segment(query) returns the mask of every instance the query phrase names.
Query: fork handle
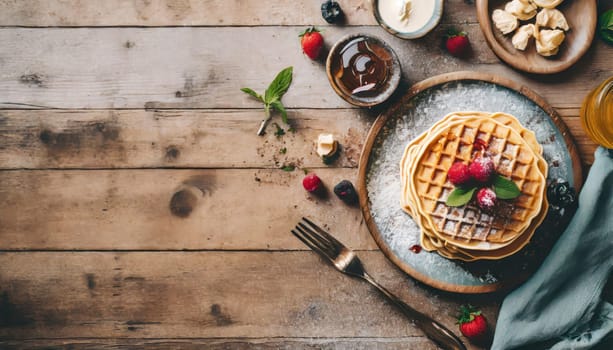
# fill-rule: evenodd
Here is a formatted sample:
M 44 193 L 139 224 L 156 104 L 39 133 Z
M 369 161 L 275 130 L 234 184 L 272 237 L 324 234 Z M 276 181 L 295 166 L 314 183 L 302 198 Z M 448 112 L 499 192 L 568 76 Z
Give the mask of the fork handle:
M 363 278 L 372 285 L 384 295 L 395 305 L 425 333 L 427 337 L 435 342 L 445 350 L 466 350 L 465 346 L 457 336 L 443 325 L 424 314 L 412 308 L 374 280 L 370 275 L 364 273 Z

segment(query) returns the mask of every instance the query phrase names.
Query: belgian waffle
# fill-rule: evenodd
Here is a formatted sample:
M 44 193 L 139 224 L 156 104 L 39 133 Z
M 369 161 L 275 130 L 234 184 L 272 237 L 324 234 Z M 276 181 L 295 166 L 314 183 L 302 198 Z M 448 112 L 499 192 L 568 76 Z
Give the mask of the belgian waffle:
M 514 253 L 526 244 L 544 217 L 547 205 L 544 194 L 547 165 L 541 155 L 542 149 L 532 132 L 522 127 L 515 117 L 503 113 L 459 112 L 448 115 L 436 124 L 431 129 L 414 140 L 407 146 L 400 165 L 402 180 L 402 207 L 422 226 L 422 246 L 428 250 L 437 250 L 442 256 L 467 260 L 500 258 Z M 498 173 L 511 179 L 519 186 L 522 193 L 509 209 L 509 216 L 488 215 L 472 204 L 455 209 L 443 204 L 453 187 L 446 179 L 447 170 L 456 161 L 468 162 L 473 158 L 475 139 L 482 139 L 487 146 L 483 151 L 494 160 Z
M 406 179 L 405 173 L 409 170 L 410 162 L 416 155 L 409 155 L 409 150 L 415 146 L 418 146 L 429 134 L 434 133 L 439 129 L 441 125 L 466 118 L 475 117 L 489 117 L 499 122 L 516 130 L 520 135 L 525 140 L 535 153 L 545 168 L 544 173 L 546 173 L 546 163 L 542 157 L 542 147 L 538 142 L 534 133 L 531 131 L 522 127 L 519 121 L 511 115 L 499 112 L 491 114 L 486 112 L 455 112 L 447 115 L 435 124 L 427 131 L 423 133 L 408 144 L 406 148 L 400 164 L 401 178 Z M 409 198 L 405 194 L 408 189 L 409 181 L 403 181 L 403 186 L 401 199 L 401 203 L 404 210 L 411 214 L 411 205 L 405 201 Z
M 545 202 L 540 212 L 532 221 L 530 225 L 522 235 L 503 247 L 493 250 L 473 250 L 457 247 L 442 240 L 434 234 L 432 228 L 428 226 L 428 223 L 420 217 L 419 218 L 422 229 L 421 244 L 425 249 L 431 251 L 435 250 L 441 255 L 448 258 L 460 259 L 466 261 L 472 261 L 480 259 L 499 259 L 513 254 L 522 249 L 530 240 L 538 227 L 544 219 L 547 213 L 547 208 L 546 197 L 543 198 Z M 546 171 L 546 163 L 544 160 L 539 163 L 539 170 Z
M 545 179 L 536 166 L 537 160 L 530 148 L 517 132 L 489 118 L 467 118 L 467 119 L 449 124 L 434 135 L 425 140 L 411 169 L 412 183 L 411 189 L 415 199 L 416 206 L 432 227 L 436 228 L 435 233 L 439 233 L 443 239 L 460 247 L 489 250 L 502 247 L 498 244 L 509 242 L 522 233 L 541 208 Z M 493 161 L 499 174 L 511 178 L 518 186 L 522 193 L 505 216 L 495 216 L 482 211 L 474 205 L 470 204 L 460 207 L 450 207 L 445 204 L 446 199 L 453 190 L 453 186 L 447 181 L 446 176 L 448 170 L 454 162 L 459 161 L 467 163 L 473 158 L 474 145 L 478 139 L 484 141 L 487 145 L 485 152 Z

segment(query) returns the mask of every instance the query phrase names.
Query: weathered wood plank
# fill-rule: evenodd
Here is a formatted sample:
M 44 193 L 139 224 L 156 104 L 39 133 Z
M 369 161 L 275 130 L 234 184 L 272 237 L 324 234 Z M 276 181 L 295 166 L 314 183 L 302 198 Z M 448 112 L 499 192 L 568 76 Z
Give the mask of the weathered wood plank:
M 156 349 L 197 350 L 204 348 L 210 350 L 225 350 L 230 349 L 241 350 L 245 349 L 256 350 L 266 350 L 271 349 L 280 350 L 309 350 L 322 348 L 340 350 L 397 350 L 408 349 L 435 350 L 439 348 L 427 339 L 420 337 L 409 337 L 411 338 L 377 339 L 310 339 L 291 339 L 285 340 L 276 338 L 268 340 L 215 339 L 211 340 L 192 339 L 188 340 L 172 339 L 150 340 L 115 340 L 109 339 L 79 340 L 53 340 L 45 339 L 33 341 L 22 341 L 6 342 L 0 341 L 0 345 L 4 350 L 35 349 L 55 350 L 59 349 L 86 350 L 91 349 L 95 350 L 102 349 Z
M 34 27 L 57 26 L 219 26 L 246 25 L 250 26 L 269 25 L 328 25 L 321 16 L 320 5 L 323 1 L 305 1 L 281 0 L 264 2 L 256 0 L 164 0 L 132 1 L 112 0 L 100 1 L 30 0 L 1 0 L 0 5 L 0 26 L 30 26 Z M 338 0 L 346 16 L 345 25 L 377 25 L 373 15 L 371 2 L 366 0 Z M 443 23 L 450 23 L 476 22 L 474 5 L 462 0 L 448 0 L 445 5 Z
M 119 253 L 22 252 L 0 254 L 0 337 L 4 340 L 16 339 L 90 337 L 117 338 L 237 338 L 302 337 L 344 338 L 413 337 L 423 334 L 365 283 L 341 274 L 325 263 L 312 252 L 180 252 L 164 253 L 142 252 Z M 420 310 L 431 315 L 451 329 L 456 329 L 455 316 L 461 303 L 470 302 L 482 307 L 491 323 L 495 320 L 499 298 L 492 296 L 471 296 L 444 294 L 419 285 L 391 265 L 379 251 L 359 253 L 376 279 Z
M 110 350 L 123 349 L 138 350 L 142 349 L 159 350 L 171 349 L 176 350 L 199 350 L 203 349 L 212 350 L 310 350 L 317 349 L 340 350 L 404 350 L 408 349 L 431 350 L 440 349 L 433 343 L 424 337 L 407 337 L 403 338 L 280 338 L 258 339 L 161 339 L 67 339 L 63 340 L 47 339 L 21 341 L 0 341 L 0 346 L 5 350 L 37 349 L 52 350 L 64 349 L 79 350 Z
M 0 110 L 0 168 L 8 169 L 23 168 L 154 168 L 158 167 L 239 168 L 276 168 L 293 163 L 309 169 L 327 167 L 314 151 L 314 143 L 319 133 L 330 132 L 336 135 L 343 146 L 340 158 L 329 165 L 333 167 L 357 167 L 363 141 L 377 112 L 364 109 L 300 109 L 288 111 L 296 133 L 287 132 L 288 126 L 282 125 L 287 133 L 281 137 L 274 136 L 275 126 L 270 124 L 266 137 L 256 137 L 255 131 L 263 114 L 260 110 L 11 110 Z M 583 132 L 578 116 L 578 109 L 561 109 L 560 113 L 575 137 L 583 160 L 588 164 L 592 163 L 595 145 Z
M 0 249 L 255 249 L 308 249 L 289 232 L 302 216 L 308 216 L 325 225 L 350 246 L 357 249 L 375 249 L 376 245 L 363 224 L 360 209 L 346 205 L 331 193 L 332 187 L 343 179 L 355 180 L 357 169 L 340 169 L 318 169 L 317 173 L 329 190 L 328 198 L 320 198 L 307 193 L 302 186 L 303 173 L 299 168 L 292 172 L 266 169 L 186 170 L 124 170 L 0 171 Z
M 38 29 L 8 28 L 0 31 L 0 55 L 3 61 L 0 76 L 0 108 L 35 108 L 39 106 L 58 108 L 259 108 L 258 103 L 238 90 L 246 85 L 259 91 L 264 89 L 280 69 L 291 65 L 295 67 L 294 81 L 283 101 L 289 108 L 345 108 L 352 107 L 334 94 L 327 80 L 322 63 L 311 61 L 301 53 L 297 36 L 302 27 L 226 27 L 222 28 L 120 28 Z M 485 44 L 477 24 L 466 25 L 473 44 L 473 56 L 467 60 L 456 59 L 446 54 L 439 44 L 444 25 L 422 40 L 406 41 L 393 37 L 377 27 L 330 27 L 325 34 L 328 47 L 344 34 L 362 31 L 382 37 L 392 45 L 399 55 L 404 72 L 404 86 L 437 74 L 460 70 L 479 70 L 506 76 L 526 84 L 558 108 L 577 108 L 587 92 L 607 76 L 613 74 L 610 58 L 612 48 L 598 40 L 594 47 L 578 65 L 566 72 L 552 77 L 526 76 L 500 63 Z
M 302 109 L 288 112 L 294 132 L 277 117 L 270 124 L 264 137 L 257 136 L 256 132 L 263 116 L 262 110 L 92 110 L 28 110 L 0 111 L 0 168 L 126 168 L 171 167 L 234 168 L 279 168 L 284 165 L 293 164 L 311 169 L 327 167 L 315 151 L 315 142 L 320 133 L 334 133 L 343 147 L 339 158 L 329 165 L 335 167 L 357 167 L 360 152 L 371 122 L 377 116 L 367 110 L 353 109 L 334 110 Z M 285 135 L 275 137 L 276 127 L 273 123 L 279 123 L 285 131 Z

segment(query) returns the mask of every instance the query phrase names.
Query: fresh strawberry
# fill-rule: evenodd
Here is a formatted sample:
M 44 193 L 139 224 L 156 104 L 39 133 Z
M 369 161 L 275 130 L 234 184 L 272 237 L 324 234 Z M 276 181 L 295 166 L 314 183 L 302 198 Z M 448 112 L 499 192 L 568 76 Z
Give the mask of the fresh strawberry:
M 323 46 L 323 38 L 319 31 L 314 27 L 310 27 L 300 34 L 301 40 L 301 44 L 303 51 L 310 59 L 315 60 L 318 58 Z
M 461 313 L 458 319 L 459 328 L 461 333 L 472 341 L 479 342 L 477 343 L 486 341 L 489 335 L 489 331 L 486 319 L 481 314 L 481 312 L 470 305 L 466 306 L 461 306 L 460 311 Z
M 464 57 L 468 54 L 470 45 L 466 32 L 459 32 L 454 28 L 450 28 L 446 36 L 447 39 L 445 44 L 448 51 L 451 55 L 458 57 Z
M 470 163 L 469 167 L 469 172 L 472 177 L 479 182 L 484 183 L 488 182 L 495 170 L 495 166 L 491 158 L 487 157 L 479 156 Z
M 494 207 L 496 203 L 497 197 L 494 191 L 489 188 L 485 187 L 480 189 L 477 193 L 477 203 L 481 209 L 487 211 L 491 211 Z
M 305 176 L 302 182 L 303 186 L 307 191 L 312 193 L 317 191 L 320 189 L 321 185 L 321 180 L 316 174 L 312 173 Z
M 471 176 L 469 172 L 469 167 L 465 164 L 461 162 L 455 162 L 450 168 L 447 173 L 447 177 L 451 183 L 457 186 L 465 185 L 471 180 Z

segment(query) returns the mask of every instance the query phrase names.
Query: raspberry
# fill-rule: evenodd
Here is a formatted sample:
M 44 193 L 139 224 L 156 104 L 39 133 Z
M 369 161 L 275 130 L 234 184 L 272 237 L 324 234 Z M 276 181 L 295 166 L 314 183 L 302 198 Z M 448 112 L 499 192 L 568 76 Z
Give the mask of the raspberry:
M 347 204 L 351 205 L 357 203 L 358 199 L 357 193 L 353 185 L 349 180 L 343 180 L 337 184 L 334 188 L 334 193 L 342 200 Z
M 321 186 L 321 180 L 316 174 L 312 173 L 305 176 L 302 182 L 303 186 L 307 191 L 312 193 L 318 190 Z
M 452 165 L 448 171 L 447 177 L 449 181 L 453 184 L 457 186 L 467 184 L 471 179 L 469 171 L 469 167 L 465 164 L 461 162 L 457 162 Z
M 496 197 L 497 199 L 495 192 L 489 188 L 484 187 L 480 189 L 477 193 L 477 203 L 481 209 L 488 211 L 491 211 L 494 207 L 496 203 Z
M 487 157 L 478 157 L 472 161 L 469 167 L 469 172 L 472 177 L 479 182 L 483 183 L 488 182 L 495 170 L 495 166 L 491 158 Z

